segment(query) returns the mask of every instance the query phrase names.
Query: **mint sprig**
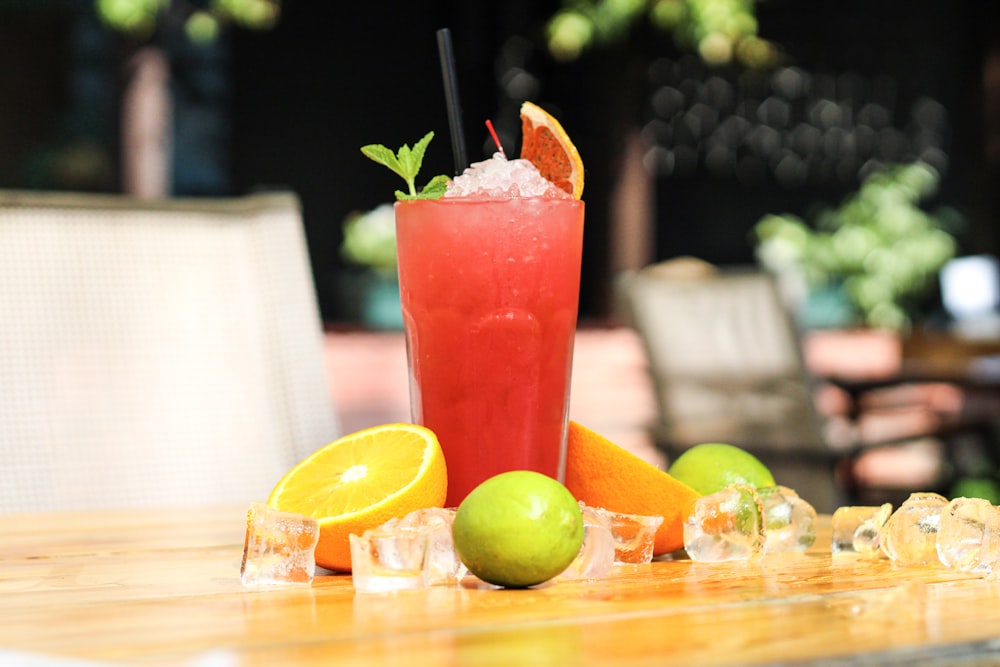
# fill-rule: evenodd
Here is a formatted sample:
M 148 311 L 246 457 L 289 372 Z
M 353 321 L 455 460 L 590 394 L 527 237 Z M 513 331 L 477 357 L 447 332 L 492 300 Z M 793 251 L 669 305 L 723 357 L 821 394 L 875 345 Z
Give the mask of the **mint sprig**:
M 395 153 L 384 145 L 378 144 L 370 144 L 362 147 L 361 152 L 370 159 L 387 167 L 405 180 L 408 187 L 408 193 L 396 189 L 395 194 L 397 200 L 435 199 L 442 197 L 445 193 L 449 177 L 445 175 L 436 175 L 418 192 L 416 185 L 416 177 L 422 165 L 423 158 L 427 148 L 434 135 L 433 131 L 428 133 L 411 148 L 405 144 Z

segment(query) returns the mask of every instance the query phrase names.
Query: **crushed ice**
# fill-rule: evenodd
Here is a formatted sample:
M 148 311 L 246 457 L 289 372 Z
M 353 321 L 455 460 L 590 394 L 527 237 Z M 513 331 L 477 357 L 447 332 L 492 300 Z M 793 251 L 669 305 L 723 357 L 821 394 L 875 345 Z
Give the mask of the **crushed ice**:
M 450 198 L 466 197 L 509 198 L 544 197 L 553 198 L 569 198 L 570 196 L 543 177 L 530 161 L 521 159 L 508 160 L 498 151 L 491 159 L 474 163 L 449 183 L 445 197 Z

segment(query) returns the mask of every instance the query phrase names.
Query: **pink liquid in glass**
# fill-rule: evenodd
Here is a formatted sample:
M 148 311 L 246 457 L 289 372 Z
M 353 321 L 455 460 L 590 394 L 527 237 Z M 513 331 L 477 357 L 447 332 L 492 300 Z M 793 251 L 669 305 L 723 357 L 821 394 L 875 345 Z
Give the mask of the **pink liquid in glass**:
M 533 470 L 563 480 L 565 465 L 565 448 L 573 348 L 577 318 L 584 215 L 584 202 L 570 199 L 532 198 L 491 200 L 458 198 L 427 201 L 402 201 L 395 204 L 400 289 L 408 353 L 412 418 L 437 433 L 448 467 L 448 506 L 457 506 L 472 489 L 487 478 L 509 470 Z

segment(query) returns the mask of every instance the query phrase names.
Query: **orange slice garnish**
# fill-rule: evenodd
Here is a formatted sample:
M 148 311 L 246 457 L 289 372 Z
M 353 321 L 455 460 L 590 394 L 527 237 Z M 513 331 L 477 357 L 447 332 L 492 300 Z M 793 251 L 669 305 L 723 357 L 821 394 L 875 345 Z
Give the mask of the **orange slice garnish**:
M 444 506 L 447 486 L 447 475 L 444 457 L 435 434 L 424 427 L 411 424 L 387 424 L 366 429 L 343 437 L 319 449 L 289 471 L 272 490 L 267 502 L 273 508 L 317 518 L 320 525 L 320 538 L 315 552 L 316 564 L 331 570 L 351 571 L 349 536 L 379 526 L 392 518 L 400 518 L 417 509 Z
M 661 516 L 665 519 L 656 532 L 654 554 L 659 555 L 677 550 L 684 546 L 683 531 L 685 521 L 700 494 L 692 488 L 598 434 L 571 420 L 568 427 L 567 448 L 567 464 L 565 484 L 577 499 L 593 507 L 600 507 L 613 512 L 651 516 Z
M 582 160 L 576 148 L 559 122 L 547 112 L 535 104 L 525 101 L 520 108 L 520 115 L 522 126 L 522 142 L 520 157 L 533 163 L 543 177 L 576 199 L 581 199 L 584 185 L 584 169 Z

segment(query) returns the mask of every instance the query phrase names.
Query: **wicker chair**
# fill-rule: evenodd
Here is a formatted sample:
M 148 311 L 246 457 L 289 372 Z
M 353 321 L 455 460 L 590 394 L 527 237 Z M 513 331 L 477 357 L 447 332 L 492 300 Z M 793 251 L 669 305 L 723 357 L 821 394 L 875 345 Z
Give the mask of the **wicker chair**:
M 124 506 L 175 506 L 212 502 L 246 502 L 264 498 L 284 471 L 310 452 L 335 438 L 340 430 L 323 371 L 321 327 L 297 197 L 285 192 L 236 198 L 142 201 L 119 196 L 0 191 L 0 475 L 0 512 Z
M 884 392 L 872 391 L 842 413 L 816 410 L 817 389 L 831 390 L 831 384 L 811 375 L 804 361 L 800 336 L 773 276 L 754 267 L 716 267 L 692 258 L 680 258 L 621 275 L 617 284 L 623 318 L 635 328 L 644 344 L 657 399 L 658 419 L 652 429 L 654 443 L 670 457 L 701 441 L 729 442 L 751 451 L 772 469 L 778 482 L 791 486 L 821 511 L 830 512 L 842 504 L 872 504 L 902 501 L 911 491 L 930 490 L 945 492 L 963 467 L 962 453 L 971 439 L 977 447 L 990 448 L 995 439 L 996 396 L 990 394 L 980 407 L 951 413 L 935 405 L 934 397 L 943 393 L 939 383 L 888 386 L 884 398 L 904 401 L 902 405 L 877 405 Z M 912 462 L 918 460 L 937 469 L 917 471 Z M 870 475 L 875 462 L 891 475 Z M 891 456 L 895 454 L 911 462 L 909 469 Z
M 821 511 L 832 511 L 843 499 L 834 471 L 843 453 L 829 447 L 813 403 L 812 389 L 803 361 L 797 333 L 770 275 L 753 269 L 718 270 L 706 264 L 685 260 L 655 265 L 621 276 L 618 285 L 626 318 L 637 331 L 645 347 L 658 407 L 658 422 L 652 427 L 654 443 L 671 458 L 700 442 L 726 442 L 748 449 L 770 467 L 778 481 L 792 487 Z

